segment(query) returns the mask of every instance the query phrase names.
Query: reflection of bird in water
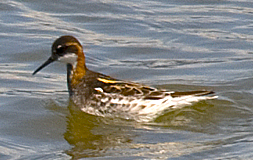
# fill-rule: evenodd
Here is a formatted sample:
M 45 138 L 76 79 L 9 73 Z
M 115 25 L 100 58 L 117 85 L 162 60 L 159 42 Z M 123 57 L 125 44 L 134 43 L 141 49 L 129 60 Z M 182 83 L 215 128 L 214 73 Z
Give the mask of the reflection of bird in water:
M 67 128 L 64 137 L 67 142 L 74 147 L 70 149 L 65 152 L 73 158 L 71 159 L 76 159 L 88 157 L 98 157 L 106 153 L 107 150 L 124 145 L 129 144 L 132 142 L 131 136 L 134 135 L 127 133 L 131 130 L 127 126 L 127 124 L 122 125 L 122 123 L 127 123 L 126 121 L 119 123 L 109 120 L 105 122 L 103 118 L 94 116 L 83 112 L 76 108 L 76 106 L 71 103 L 68 107 L 70 113 L 67 117 Z
M 36 70 L 32 73 L 35 74 L 50 63 L 58 60 L 67 64 L 67 74 L 68 88 L 70 96 L 75 105 L 85 112 L 94 115 L 103 116 L 122 117 L 128 119 L 134 119 L 140 121 L 148 121 L 152 120 L 162 113 L 165 110 L 171 107 L 176 108 L 180 106 L 185 106 L 197 101 L 216 98 L 216 96 L 212 96 L 213 92 L 204 90 L 198 91 L 178 92 L 162 90 L 136 83 L 120 80 L 89 70 L 85 64 L 85 57 L 82 46 L 77 39 L 71 36 L 62 36 L 53 43 L 52 50 L 52 54 L 50 58 Z

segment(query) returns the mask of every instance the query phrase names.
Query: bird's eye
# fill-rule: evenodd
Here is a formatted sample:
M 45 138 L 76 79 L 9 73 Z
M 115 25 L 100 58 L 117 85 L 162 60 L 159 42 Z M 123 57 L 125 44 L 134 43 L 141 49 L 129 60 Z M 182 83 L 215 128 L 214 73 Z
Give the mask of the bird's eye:
M 57 45 L 56 52 L 60 55 L 64 53 L 64 52 L 67 48 L 67 46 L 63 45 L 59 45 L 58 47 Z

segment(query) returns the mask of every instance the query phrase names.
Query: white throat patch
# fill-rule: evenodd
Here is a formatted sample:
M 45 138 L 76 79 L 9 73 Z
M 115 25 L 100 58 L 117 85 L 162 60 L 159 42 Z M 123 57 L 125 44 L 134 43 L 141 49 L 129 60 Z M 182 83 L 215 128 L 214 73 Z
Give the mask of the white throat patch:
M 78 56 L 74 53 L 67 53 L 69 54 L 65 54 L 64 56 L 58 58 L 58 61 L 61 62 L 68 64 L 69 63 L 73 65 L 74 67 L 77 62 L 77 58 Z

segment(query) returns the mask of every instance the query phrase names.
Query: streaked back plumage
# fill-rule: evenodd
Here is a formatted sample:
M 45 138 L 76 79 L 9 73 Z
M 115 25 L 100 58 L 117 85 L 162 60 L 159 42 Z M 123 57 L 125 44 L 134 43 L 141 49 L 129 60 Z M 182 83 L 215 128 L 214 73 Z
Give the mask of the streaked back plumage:
M 73 90 L 75 92 L 71 98 L 76 105 L 80 107 L 82 111 L 94 115 L 106 117 L 119 117 L 127 119 L 133 119 L 133 120 L 145 122 L 153 120 L 163 113 L 167 110 L 173 108 L 178 108 L 190 105 L 201 100 L 212 99 L 217 98 L 212 94 L 215 92 L 209 91 L 200 91 L 178 92 L 173 92 L 162 90 L 136 83 L 123 81 L 119 80 L 91 71 L 87 71 L 88 74 L 84 77 L 82 82 Z

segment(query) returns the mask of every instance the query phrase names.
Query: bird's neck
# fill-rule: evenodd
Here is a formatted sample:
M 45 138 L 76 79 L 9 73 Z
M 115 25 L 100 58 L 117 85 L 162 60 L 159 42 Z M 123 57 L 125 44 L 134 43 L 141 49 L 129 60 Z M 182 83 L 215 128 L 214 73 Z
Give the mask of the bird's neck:
M 73 88 L 80 83 L 81 79 L 85 76 L 87 68 L 86 67 L 85 62 L 85 58 L 84 53 L 79 53 L 81 54 L 78 54 L 77 60 L 75 64 L 67 64 L 67 80 L 69 93 L 71 96 L 72 92 L 71 94 Z
M 68 88 L 69 96 L 72 96 L 73 92 L 72 91 L 71 83 L 71 79 L 72 65 L 71 64 L 67 64 L 67 84 Z

